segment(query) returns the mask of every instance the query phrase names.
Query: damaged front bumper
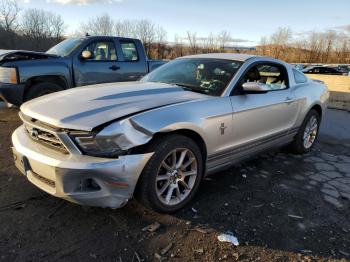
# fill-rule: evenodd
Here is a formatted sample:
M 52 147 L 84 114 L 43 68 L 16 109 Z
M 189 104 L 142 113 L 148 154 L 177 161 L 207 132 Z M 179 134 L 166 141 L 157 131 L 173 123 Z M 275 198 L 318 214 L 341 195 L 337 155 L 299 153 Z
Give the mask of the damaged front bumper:
M 76 203 L 83 205 L 116 208 L 122 207 L 132 196 L 141 172 L 153 153 L 120 156 L 116 159 L 93 157 L 84 155 L 66 154 L 44 146 L 31 139 L 25 132 L 24 126 L 20 126 L 12 135 L 13 149 L 13 153 L 16 166 L 28 179 L 32 183 L 49 194 Z

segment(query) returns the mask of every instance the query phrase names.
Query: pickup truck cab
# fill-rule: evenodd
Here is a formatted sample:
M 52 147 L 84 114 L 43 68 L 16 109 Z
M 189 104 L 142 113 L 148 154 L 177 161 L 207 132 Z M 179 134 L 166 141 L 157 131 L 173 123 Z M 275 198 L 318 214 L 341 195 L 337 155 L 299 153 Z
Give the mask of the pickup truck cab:
M 43 53 L 27 51 L 20 51 L 0 50 L 0 98 L 6 102 L 12 104 L 19 105 L 28 100 L 50 93 L 80 86 L 102 83 L 115 82 L 134 81 L 138 80 L 144 75 L 165 63 L 164 61 L 153 61 L 148 59 L 143 46 L 140 40 L 136 39 L 118 37 L 96 36 L 90 36 L 83 38 L 72 38 L 65 40 Z

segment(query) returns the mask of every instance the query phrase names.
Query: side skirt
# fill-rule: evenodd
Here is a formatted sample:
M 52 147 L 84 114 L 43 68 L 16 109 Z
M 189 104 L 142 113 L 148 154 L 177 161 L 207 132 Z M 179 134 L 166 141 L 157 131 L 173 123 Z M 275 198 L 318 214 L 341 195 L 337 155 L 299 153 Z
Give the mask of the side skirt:
M 292 142 L 299 129 L 299 127 L 292 130 L 275 135 L 245 144 L 241 146 L 236 147 L 228 151 L 218 153 L 214 155 L 208 156 L 206 170 L 206 176 L 228 168 L 234 165 L 250 158 L 260 153 L 270 150 L 274 149 L 279 148 Z

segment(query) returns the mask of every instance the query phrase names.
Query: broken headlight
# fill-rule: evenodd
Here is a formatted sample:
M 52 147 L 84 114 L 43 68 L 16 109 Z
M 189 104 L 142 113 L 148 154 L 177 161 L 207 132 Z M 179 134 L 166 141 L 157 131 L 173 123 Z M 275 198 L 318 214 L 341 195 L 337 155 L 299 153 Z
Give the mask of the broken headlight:
M 99 137 L 95 135 L 89 134 L 71 133 L 71 136 L 82 152 L 87 155 L 99 157 L 116 157 L 120 155 L 124 152 L 115 142 L 112 138 L 106 137 Z

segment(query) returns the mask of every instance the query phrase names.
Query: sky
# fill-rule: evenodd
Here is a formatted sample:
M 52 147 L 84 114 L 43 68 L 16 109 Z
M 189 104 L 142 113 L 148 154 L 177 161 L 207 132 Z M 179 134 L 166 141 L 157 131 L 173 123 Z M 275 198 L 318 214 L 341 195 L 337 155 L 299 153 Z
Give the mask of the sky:
M 107 13 L 114 19 L 148 19 L 164 28 L 168 33 L 168 41 L 173 41 L 175 33 L 181 36 L 186 36 L 187 31 L 196 32 L 198 37 L 205 37 L 210 33 L 217 34 L 223 30 L 230 32 L 232 38 L 245 40 L 239 41 L 235 45 L 250 46 L 258 44 L 262 36 L 269 36 L 279 27 L 288 27 L 295 33 L 299 35 L 310 31 L 341 30 L 348 28 L 350 35 L 350 0 L 230 0 L 101 0 L 19 0 L 21 8 L 38 8 L 60 14 L 67 24 L 66 34 L 74 33 L 79 27 L 81 23 L 87 22 L 90 18 Z

